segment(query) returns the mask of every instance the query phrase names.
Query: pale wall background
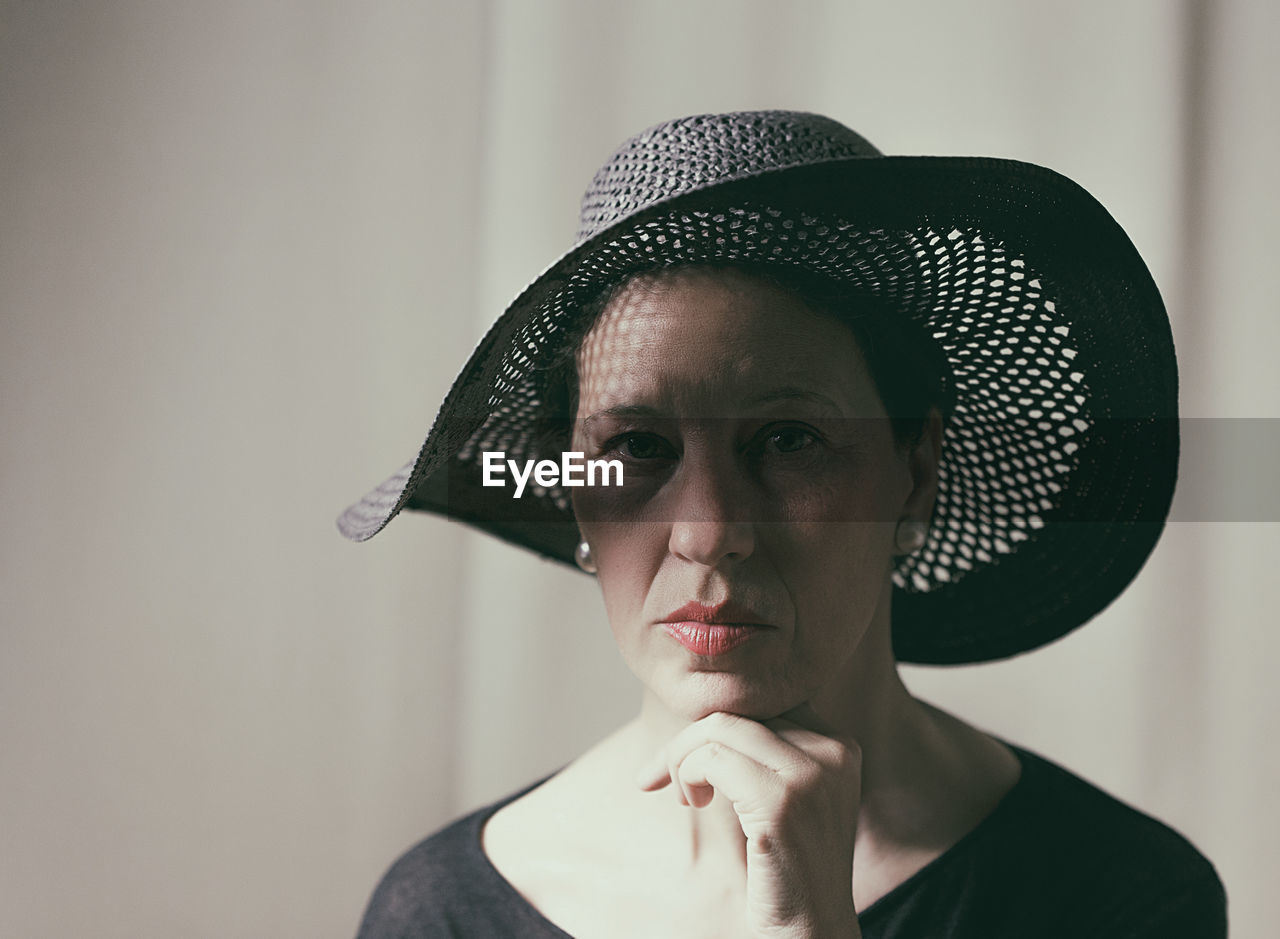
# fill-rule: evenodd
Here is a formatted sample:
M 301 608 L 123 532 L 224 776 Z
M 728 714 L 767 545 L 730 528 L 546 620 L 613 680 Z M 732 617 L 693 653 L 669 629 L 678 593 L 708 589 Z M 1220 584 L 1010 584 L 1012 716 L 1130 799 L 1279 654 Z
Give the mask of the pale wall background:
M 558 766 L 631 713 L 636 687 L 614 655 L 591 582 L 431 518 L 406 518 L 364 547 L 340 540 L 332 517 L 414 452 L 458 366 L 498 310 L 571 240 L 580 188 L 618 140 L 660 119 L 698 111 L 779 106 L 825 111 L 864 132 L 889 153 L 978 153 L 1046 163 L 1082 182 L 1111 209 L 1146 256 L 1168 300 L 1182 359 L 1185 414 L 1200 417 L 1280 417 L 1275 280 L 1278 6 L 1259 2 L 654 2 L 319 3 L 300 0 L 1 2 L 0 42 L 0 936 L 351 936 L 374 881 L 399 850 L 448 819 Z M 1274 936 L 1280 766 L 1276 743 L 1275 524 L 1205 524 L 1213 491 L 1258 492 L 1275 471 L 1245 452 L 1188 453 L 1200 482 L 1179 494 L 1179 517 L 1133 590 L 1085 630 L 1047 650 L 1007 663 L 951 671 L 909 670 L 912 687 L 980 724 L 1053 757 L 1184 831 L 1215 860 L 1227 884 L 1237 939 Z

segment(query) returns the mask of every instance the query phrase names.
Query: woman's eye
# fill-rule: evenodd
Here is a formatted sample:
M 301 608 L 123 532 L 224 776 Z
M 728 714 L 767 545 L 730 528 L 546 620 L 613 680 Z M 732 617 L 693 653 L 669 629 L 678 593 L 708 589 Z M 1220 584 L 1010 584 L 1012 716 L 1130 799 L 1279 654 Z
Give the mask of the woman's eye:
M 618 438 L 609 445 L 611 449 L 616 449 L 624 456 L 637 460 L 650 460 L 663 458 L 671 455 L 671 447 L 661 438 L 652 434 L 627 434 Z
M 798 452 L 816 442 L 815 436 L 808 431 L 797 427 L 788 427 L 776 431 L 770 434 L 767 439 L 768 444 L 777 452 L 784 453 L 793 453 Z

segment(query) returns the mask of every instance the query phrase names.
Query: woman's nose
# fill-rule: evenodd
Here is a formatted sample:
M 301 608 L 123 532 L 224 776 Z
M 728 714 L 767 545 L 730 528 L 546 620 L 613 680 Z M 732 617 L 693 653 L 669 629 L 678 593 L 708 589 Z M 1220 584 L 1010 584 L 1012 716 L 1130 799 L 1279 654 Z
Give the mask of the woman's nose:
M 687 466 L 683 468 L 679 500 L 674 514 L 669 537 L 669 551 L 677 557 L 712 568 L 724 562 L 743 560 L 753 552 L 755 543 L 755 522 L 750 516 L 750 499 L 743 485 L 736 484 L 731 471 Z

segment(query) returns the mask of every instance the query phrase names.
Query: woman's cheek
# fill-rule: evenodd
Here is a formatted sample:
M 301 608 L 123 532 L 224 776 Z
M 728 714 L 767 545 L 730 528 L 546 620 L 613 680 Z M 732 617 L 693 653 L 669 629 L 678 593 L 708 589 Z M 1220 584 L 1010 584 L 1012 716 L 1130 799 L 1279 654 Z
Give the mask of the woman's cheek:
M 581 526 L 596 523 L 627 522 L 639 522 L 652 512 L 652 505 L 662 487 L 663 479 L 659 474 L 624 464 L 621 472 L 622 484 L 615 484 L 613 475 L 609 477 L 609 484 L 577 487 L 572 491 L 572 501 L 575 515 Z
M 855 470 L 834 454 L 824 453 L 820 457 L 806 461 L 805 465 L 773 466 L 760 479 L 766 496 L 760 502 L 763 510 L 771 516 L 760 521 L 785 522 L 801 525 L 851 519 L 866 511 L 859 506 Z

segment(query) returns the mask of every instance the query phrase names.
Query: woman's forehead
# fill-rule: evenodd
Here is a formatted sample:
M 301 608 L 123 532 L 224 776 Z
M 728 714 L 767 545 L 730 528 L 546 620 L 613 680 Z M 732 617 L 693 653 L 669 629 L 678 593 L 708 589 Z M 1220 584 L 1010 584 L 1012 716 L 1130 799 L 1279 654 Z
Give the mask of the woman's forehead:
M 687 410 L 752 408 L 773 403 L 818 406 L 824 401 L 845 416 L 865 415 L 880 404 L 852 331 L 832 317 L 811 311 L 797 295 L 739 269 L 683 268 L 637 276 L 614 292 L 579 348 L 577 363 L 581 415 L 604 409 L 640 406 L 681 413 Z

